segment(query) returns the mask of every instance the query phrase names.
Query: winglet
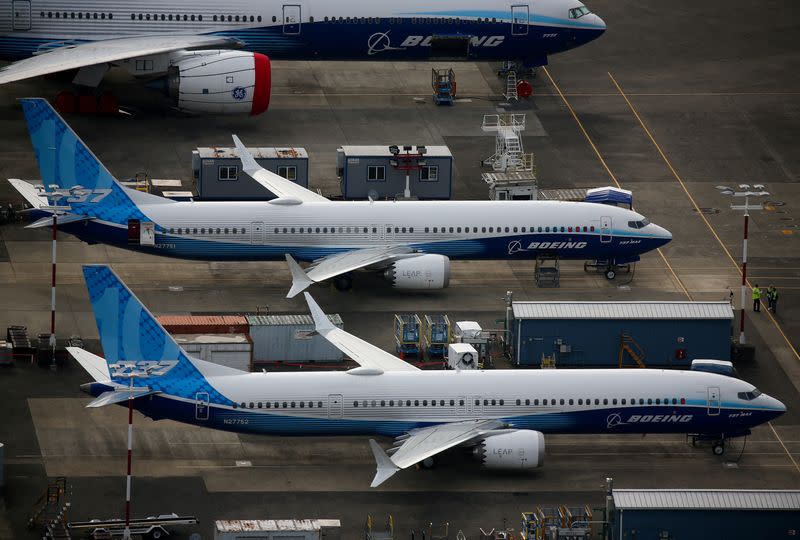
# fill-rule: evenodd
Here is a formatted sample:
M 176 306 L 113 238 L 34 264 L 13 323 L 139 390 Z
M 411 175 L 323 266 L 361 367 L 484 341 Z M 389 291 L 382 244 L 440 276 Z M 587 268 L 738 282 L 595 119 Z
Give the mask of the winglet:
M 310 294 L 306 292 L 304 294 L 315 325 L 315 330 L 318 332 L 322 332 L 334 329 L 336 328 Z
M 370 439 L 369 443 L 377 465 L 376 473 L 370 487 L 377 487 L 394 475 L 400 468 L 398 467 L 378 444 L 374 439 Z
M 287 298 L 292 298 L 310 286 L 315 283 L 303 270 L 290 254 L 286 254 L 285 256 L 292 276 L 292 285 L 290 290 L 287 295 Z
M 249 175 L 251 175 L 262 168 L 256 161 L 241 141 L 236 135 L 232 135 L 233 140 L 239 157 L 241 161 L 243 170 Z

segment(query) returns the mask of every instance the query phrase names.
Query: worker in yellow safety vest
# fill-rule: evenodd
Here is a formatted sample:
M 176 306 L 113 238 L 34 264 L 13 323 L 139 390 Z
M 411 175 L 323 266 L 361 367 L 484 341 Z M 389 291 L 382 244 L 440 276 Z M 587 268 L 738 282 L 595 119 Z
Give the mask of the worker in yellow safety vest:
M 757 283 L 752 289 L 753 311 L 756 312 L 760 312 L 760 301 L 762 293 Z

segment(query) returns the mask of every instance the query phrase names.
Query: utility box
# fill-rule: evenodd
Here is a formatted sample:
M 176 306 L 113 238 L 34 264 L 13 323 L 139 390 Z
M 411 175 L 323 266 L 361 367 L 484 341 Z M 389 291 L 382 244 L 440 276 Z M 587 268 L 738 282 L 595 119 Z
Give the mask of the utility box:
M 395 165 L 403 166 L 402 159 L 398 160 L 388 146 L 343 146 L 337 149 L 337 176 L 340 180 L 341 189 L 343 198 L 348 200 L 389 199 L 403 196 L 406 185 L 406 172 Z M 420 200 L 449 200 L 452 194 L 453 158 L 448 146 L 425 146 L 424 166 L 417 170 L 409 171 L 409 184 L 411 196 Z M 402 157 L 404 147 L 400 146 L 399 156 Z M 417 152 L 421 147 L 413 147 L 412 152 Z
M 538 200 L 538 194 L 536 175 L 535 170 L 530 170 L 499 172 L 492 172 L 482 173 L 482 178 L 489 187 L 489 200 Z
M 449 369 L 457 369 L 461 370 L 472 369 L 477 369 L 479 366 L 479 358 L 478 353 L 474 347 L 467 343 L 451 343 L 448 347 L 447 361 Z
M 454 326 L 454 342 L 458 343 L 469 344 L 478 352 L 478 360 L 480 364 L 486 364 L 489 359 L 489 337 L 484 333 L 480 324 L 474 321 L 457 321 Z
M 341 362 L 344 357 L 343 353 L 314 331 L 315 327 L 311 315 L 246 315 L 253 344 L 253 363 L 262 362 Z M 327 317 L 336 327 L 343 328 L 343 322 L 339 314 L 332 314 Z
M 421 347 L 421 332 L 421 322 L 419 316 L 413 313 L 408 313 L 404 314 L 395 314 L 394 321 L 394 329 L 396 348 L 397 353 L 403 358 L 406 356 L 419 356 Z
M 253 346 L 249 337 L 245 334 L 176 334 L 172 336 L 179 345 L 187 354 L 205 361 L 243 371 L 251 371 Z
M 192 160 L 193 176 L 198 195 L 197 200 L 271 200 L 277 197 L 241 170 L 241 163 L 236 149 L 228 147 L 200 147 L 192 152 Z M 309 178 L 309 167 L 307 151 L 303 148 L 285 147 L 280 148 L 270 147 L 248 148 L 259 165 L 268 170 L 290 180 L 303 187 L 308 188 Z
M 331 519 L 285 519 L 283 520 L 216 520 L 215 526 L 214 540 L 340 540 L 341 525 L 339 520 Z

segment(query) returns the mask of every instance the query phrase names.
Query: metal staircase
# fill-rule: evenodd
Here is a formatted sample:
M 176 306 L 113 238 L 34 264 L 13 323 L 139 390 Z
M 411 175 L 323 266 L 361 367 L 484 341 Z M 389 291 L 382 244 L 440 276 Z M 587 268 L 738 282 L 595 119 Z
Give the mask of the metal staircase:
M 487 133 L 495 133 L 495 153 L 482 161 L 485 166 L 491 166 L 495 172 L 504 172 L 512 170 L 529 170 L 532 166 L 532 155 L 524 155 L 521 132 L 525 130 L 526 122 L 525 114 L 488 114 L 483 117 L 481 129 Z
M 509 101 L 518 101 L 518 93 L 517 86 L 518 82 L 516 72 L 515 70 L 509 69 L 506 75 L 506 89 L 503 95 Z
M 618 363 L 618 367 L 620 368 L 624 367 L 625 359 L 625 352 L 634 361 L 639 368 L 645 368 L 645 350 L 635 341 L 631 335 L 626 332 L 622 332 L 620 336 L 620 343 Z

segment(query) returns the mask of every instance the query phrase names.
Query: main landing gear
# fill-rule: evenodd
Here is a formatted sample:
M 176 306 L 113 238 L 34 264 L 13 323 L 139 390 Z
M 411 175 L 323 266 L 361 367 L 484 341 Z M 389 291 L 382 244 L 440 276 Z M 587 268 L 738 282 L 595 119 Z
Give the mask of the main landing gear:
M 351 273 L 346 273 L 338 276 L 334 278 L 333 283 L 334 287 L 339 291 L 348 291 L 352 289 L 353 281 Z

